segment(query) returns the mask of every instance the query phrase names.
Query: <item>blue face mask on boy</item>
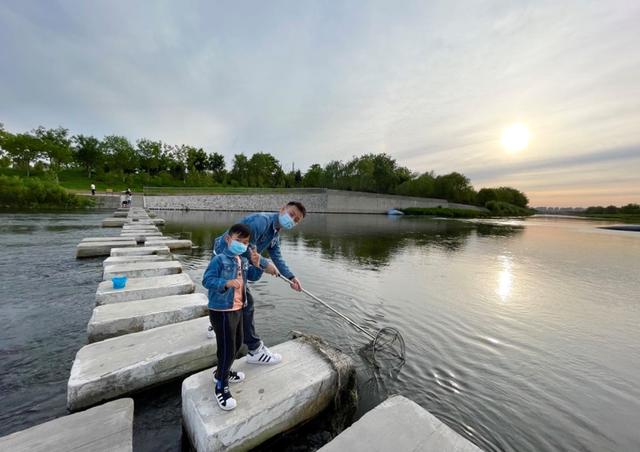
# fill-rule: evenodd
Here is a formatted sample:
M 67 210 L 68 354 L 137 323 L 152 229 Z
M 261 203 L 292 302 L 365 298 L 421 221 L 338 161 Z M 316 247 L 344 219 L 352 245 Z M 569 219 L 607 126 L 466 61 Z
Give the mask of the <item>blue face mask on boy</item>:
M 291 229 L 295 226 L 295 222 L 287 212 L 284 212 L 279 215 L 278 219 L 279 223 L 283 228 L 287 229 Z
M 234 255 L 239 255 L 244 253 L 247 249 L 247 245 L 244 244 L 236 240 L 232 240 L 230 244 L 228 246 L 229 252 Z

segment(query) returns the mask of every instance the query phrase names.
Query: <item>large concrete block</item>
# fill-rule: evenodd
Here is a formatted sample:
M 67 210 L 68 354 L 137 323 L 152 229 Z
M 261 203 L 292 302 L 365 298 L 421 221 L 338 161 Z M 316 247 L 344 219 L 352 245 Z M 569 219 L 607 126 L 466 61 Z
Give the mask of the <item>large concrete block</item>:
M 168 246 L 171 250 L 178 249 L 192 249 L 192 241 L 190 240 L 177 239 L 167 238 L 164 240 L 156 240 L 156 238 L 150 236 L 145 243 L 146 246 L 152 246 L 163 245 Z
M 135 263 L 111 265 L 104 269 L 103 274 L 103 281 L 109 280 L 115 276 L 125 276 L 129 278 L 141 278 L 175 274 L 182 273 L 182 266 L 180 261 L 171 261 L 149 262 L 139 262 Z
M 192 443 L 198 452 L 226 450 L 248 450 L 279 433 L 286 431 L 316 415 L 329 406 L 337 390 L 337 371 L 310 345 L 300 340 L 293 340 L 271 348 L 283 355 L 283 363 L 272 366 L 262 366 L 247 364 L 245 358 L 236 361 L 233 368 L 246 373 L 246 380 L 230 388 L 239 405 L 233 411 L 227 412 L 221 410 L 216 403 L 211 368 L 193 375 L 184 380 L 182 387 L 182 404 L 183 424 Z M 345 355 L 344 359 L 353 365 Z
M 172 260 L 172 256 L 170 254 L 162 255 L 142 255 L 120 256 L 111 256 L 103 261 L 103 268 L 114 265 L 137 263 L 138 262 L 153 262 L 168 261 Z
M 16 433 L 0 438 L 0 450 L 9 452 L 94 452 L 98 451 L 111 452 L 121 452 L 132 451 L 134 401 L 128 398 L 113 401 L 81 412 L 58 418 Z
M 154 246 L 142 246 L 134 248 L 120 248 L 116 247 L 111 250 L 111 256 L 124 256 L 147 255 L 166 255 L 170 254 L 170 249 L 165 245 L 156 245 Z
M 113 248 L 125 248 L 136 247 L 137 245 L 136 240 L 129 240 L 125 241 L 117 241 L 95 242 L 82 242 L 76 246 L 76 258 L 86 257 L 108 256 Z
M 123 231 L 120 235 L 120 237 L 136 237 L 140 236 L 147 237 L 162 237 L 163 235 L 161 232 L 157 231 L 133 231 L 127 232 Z
M 86 345 L 78 351 L 71 370 L 67 392 L 67 405 L 70 410 L 76 410 L 154 385 L 168 381 L 210 366 L 216 362 L 216 340 L 205 337 L 209 319 L 204 317 L 197 319 L 164 326 L 136 333 L 129 334 Z
M 129 279 L 124 289 L 114 289 L 112 281 L 104 281 L 99 284 L 96 293 L 96 304 L 100 305 L 167 296 L 193 293 L 195 289 L 195 285 L 187 273 L 181 273 L 179 274 L 155 277 Z
M 151 329 L 170 324 L 194 319 L 208 315 L 207 303 L 208 299 L 206 295 L 201 293 L 171 296 L 97 306 L 94 310 L 87 328 L 89 342 L 94 342 L 117 336 Z
M 125 218 L 104 218 L 102 222 L 102 227 L 120 227 L 129 221 Z
M 319 450 L 323 452 L 340 452 L 344 451 L 357 452 L 418 451 L 482 452 L 479 448 L 436 418 L 426 410 L 407 398 L 400 396 L 395 396 L 388 399 L 367 413 L 359 420 Z
M 135 239 L 133 237 L 111 236 L 106 236 L 104 237 L 93 237 L 83 238 L 80 243 L 104 242 L 108 242 L 117 241 L 115 242 L 130 241 Z
M 158 228 L 155 226 L 150 224 L 146 225 L 142 224 L 124 224 L 122 228 L 123 231 L 138 230 L 158 231 Z

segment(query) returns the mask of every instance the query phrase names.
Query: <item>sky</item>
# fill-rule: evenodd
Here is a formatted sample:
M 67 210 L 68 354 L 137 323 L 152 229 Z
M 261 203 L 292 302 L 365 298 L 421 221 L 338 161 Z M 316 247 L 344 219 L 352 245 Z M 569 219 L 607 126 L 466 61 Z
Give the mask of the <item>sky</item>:
M 144 137 L 174 144 L 188 144 L 224 154 L 229 165 L 235 153 L 270 152 L 287 168 L 307 169 L 310 164 L 349 159 L 368 152 L 385 152 L 414 171 L 460 172 L 469 177 L 476 188 L 510 185 L 526 192 L 533 206 L 577 206 L 640 203 L 640 1 L 473 1 L 228 1 L 65 1 L 5 0 L 0 3 L 0 120 L 10 132 L 23 132 L 39 126 L 69 128 L 71 132 L 101 136 L 118 133 L 134 141 Z M 507 152 L 499 143 L 503 129 L 514 123 L 524 123 L 532 134 L 528 148 L 516 153 Z

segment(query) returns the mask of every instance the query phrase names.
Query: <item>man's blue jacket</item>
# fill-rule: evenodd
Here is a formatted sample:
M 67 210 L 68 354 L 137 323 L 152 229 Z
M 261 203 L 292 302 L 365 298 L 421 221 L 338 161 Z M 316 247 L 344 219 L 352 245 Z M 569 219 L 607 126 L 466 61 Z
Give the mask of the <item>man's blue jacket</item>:
M 249 241 L 257 250 L 259 254 L 267 250 L 271 259 L 281 274 L 290 280 L 295 276 L 289 269 L 281 255 L 278 217 L 279 213 L 254 213 L 243 218 L 238 222 L 247 225 L 252 233 Z M 249 281 L 254 281 L 259 280 L 268 261 L 265 257 L 261 256 L 260 265 L 262 269 L 250 265 L 247 277 Z M 215 239 L 213 249 L 216 254 L 223 254 L 227 246 L 224 237 L 228 232 L 228 229 L 225 233 Z M 250 249 L 248 249 L 242 256 L 246 257 L 250 263 Z

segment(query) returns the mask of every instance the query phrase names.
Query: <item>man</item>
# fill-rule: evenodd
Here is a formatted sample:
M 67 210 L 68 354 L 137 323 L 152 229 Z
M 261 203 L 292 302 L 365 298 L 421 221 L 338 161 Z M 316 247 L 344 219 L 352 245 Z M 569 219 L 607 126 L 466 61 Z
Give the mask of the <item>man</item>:
M 90 186 L 92 196 L 95 196 L 96 187 L 95 184 L 92 183 Z
M 282 229 L 290 229 L 299 224 L 306 215 L 306 209 L 300 202 L 292 201 L 283 206 L 277 213 L 257 213 L 246 216 L 238 222 L 247 225 L 251 231 L 249 249 L 242 255 L 251 261 L 247 279 L 254 282 L 261 278 L 263 271 L 274 276 L 281 274 L 290 280 L 292 289 L 298 291 L 303 290 L 300 281 L 290 270 L 282 257 L 279 244 L 280 240 L 279 234 Z M 249 350 L 246 361 L 253 364 L 277 364 L 283 359 L 279 354 L 271 352 L 264 344 L 256 333 L 254 323 L 254 298 L 247 287 L 247 302 L 243 310 L 243 320 L 244 342 Z M 213 249 L 215 254 L 223 253 L 226 245 L 225 238 L 229 231 L 225 231 L 223 235 L 215 239 Z M 271 261 L 260 255 L 264 250 L 268 251 Z M 214 334 L 212 328 L 209 326 L 208 337 L 213 338 Z

